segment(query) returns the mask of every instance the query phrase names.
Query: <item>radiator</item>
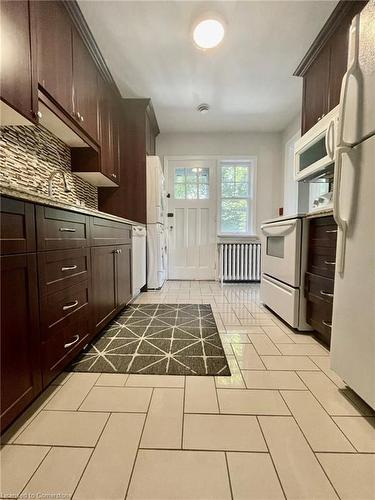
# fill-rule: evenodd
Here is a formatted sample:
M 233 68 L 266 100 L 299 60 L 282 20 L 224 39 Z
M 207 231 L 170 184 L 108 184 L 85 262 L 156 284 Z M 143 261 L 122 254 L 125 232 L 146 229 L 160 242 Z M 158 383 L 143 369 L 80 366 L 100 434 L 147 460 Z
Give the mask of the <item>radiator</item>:
M 219 243 L 219 279 L 223 282 L 260 282 L 261 272 L 261 244 L 258 242 L 253 242 L 249 243 Z

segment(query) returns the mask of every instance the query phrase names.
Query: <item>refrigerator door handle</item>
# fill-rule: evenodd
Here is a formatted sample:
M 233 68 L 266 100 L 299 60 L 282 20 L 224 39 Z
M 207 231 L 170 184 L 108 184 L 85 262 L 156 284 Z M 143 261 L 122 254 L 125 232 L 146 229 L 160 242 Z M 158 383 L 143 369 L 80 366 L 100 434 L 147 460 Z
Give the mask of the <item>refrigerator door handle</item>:
M 342 156 L 350 151 L 350 148 L 344 148 L 342 147 L 337 149 L 336 153 L 335 176 L 333 195 L 333 216 L 338 226 L 337 241 L 336 264 L 336 269 L 338 273 L 343 274 L 345 257 L 345 244 L 347 228 L 347 221 L 342 217 L 340 209 L 340 192 L 342 177 Z
M 359 33 L 360 13 L 353 18 L 349 33 L 349 44 L 348 67 L 347 71 L 344 75 L 342 82 L 340 97 L 338 125 L 337 142 L 337 147 L 349 147 L 353 145 L 344 141 L 344 125 L 348 92 L 349 82 L 350 77 L 356 78 L 356 70 L 358 65 L 359 49 Z

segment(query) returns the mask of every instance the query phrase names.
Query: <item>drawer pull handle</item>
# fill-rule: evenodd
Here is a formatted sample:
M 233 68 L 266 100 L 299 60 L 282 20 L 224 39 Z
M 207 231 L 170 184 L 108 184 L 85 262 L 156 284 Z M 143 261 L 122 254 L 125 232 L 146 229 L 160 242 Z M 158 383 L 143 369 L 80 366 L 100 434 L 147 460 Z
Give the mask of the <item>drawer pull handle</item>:
M 64 310 L 68 310 L 78 305 L 79 301 L 77 300 L 76 299 L 73 303 L 66 305 L 65 305 L 61 308 Z
M 77 268 L 77 265 L 72 265 L 74 266 L 63 266 L 61 269 L 61 271 L 64 271 L 73 270 Z
M 59 230 L 61 232 L 76 232 L 76 229 L 74 228 L 70 228 L 60 227 Z
M 334 265 L 337 263 L 334 261 L 324 261 L 324 264 L 327 265 Z
M 79 335 L 75 335 L 74 338 L 74 340 L 72 342 L 64 344 L 64 348 L 68 348 L 73 345 L 79 341 L 80 337 Z
M 336 229 L 334 230 L 326 230 L 326 233 L 329 233 L 327 234 L 332 233 L 337 233 L 338 230 Z
M 322 320 L 322 324 L 327 327 L 330 328 L 332 328 L 332 323 L 324 320 Z
M 326 292 L 322 290 L 321 289 L 320 294 L 323 296 L 329 297 L 333 297 L 335 295 L 332 293 Z

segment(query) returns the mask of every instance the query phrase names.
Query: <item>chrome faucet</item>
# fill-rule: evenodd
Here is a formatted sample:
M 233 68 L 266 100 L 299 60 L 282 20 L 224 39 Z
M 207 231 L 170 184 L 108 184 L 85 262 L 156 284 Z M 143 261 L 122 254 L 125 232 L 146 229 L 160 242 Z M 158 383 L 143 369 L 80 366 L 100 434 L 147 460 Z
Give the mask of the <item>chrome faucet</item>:
M 59 174 L 61 175 L 64 183 L 64 191 L 67 193 L 71 192 L 71 190 L 68 184 L 66 173 L 63 170 L 59 169 L 55 169 L 50 175 L 48 181 L 48 194 L 51 198 L 53 194 L 52 182 L 55 176 Z

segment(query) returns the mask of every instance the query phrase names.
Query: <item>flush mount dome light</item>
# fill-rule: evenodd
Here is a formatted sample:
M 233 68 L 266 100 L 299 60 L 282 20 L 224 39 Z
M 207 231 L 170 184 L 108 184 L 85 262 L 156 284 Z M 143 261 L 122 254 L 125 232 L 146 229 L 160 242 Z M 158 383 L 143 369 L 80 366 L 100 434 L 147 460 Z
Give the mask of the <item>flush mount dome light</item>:
M 223 23 L 216 19 L 210 18 L 199 21 L 196 25 L 193 31 L 193 39 L 196 45 L 203 49 L 208 49 L 216 47 L 220 44 L 224 37 L 225 31 Z
M 205 103 L 201 103 L 203 104 L 198 105 L 197 110 L 198 111 L 202 114 L 207 114 L 209 110 L 209 105 Z

